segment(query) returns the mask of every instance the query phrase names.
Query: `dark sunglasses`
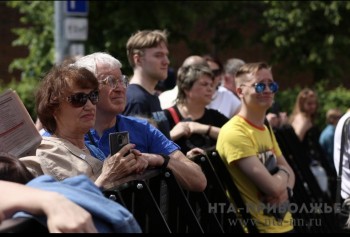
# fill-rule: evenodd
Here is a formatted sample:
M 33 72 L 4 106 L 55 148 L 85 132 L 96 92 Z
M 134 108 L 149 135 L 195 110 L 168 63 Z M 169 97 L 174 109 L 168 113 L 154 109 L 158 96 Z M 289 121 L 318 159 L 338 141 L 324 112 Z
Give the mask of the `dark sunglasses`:
M 93 105 L 97 105 L 96 104 L 99 100 L 99 94 L 98 90 L 93 90 L 95 91 L 92 91 L 88 94 L 82 93 L 78 93 L 71 95 L 67 97 L 68 102 L 71 103 L 72 106 L 77 108 L 82 107 L 86 104 L 88 99 L 90 100 Z
M 256 93 L 260 93 L 259 94 L 264 92 L 266 88 L 267 85 L 272 93 L 276 93 L 278 91 L 278 87 L 279 88 L 277 83 L 275 82 L 268 83 L 268 85 L 264 84 L 266 83 L 258 82 L 260 83 L 256 83 L 251 86 L 255 87 L 255 89 Z M 244 86 L 246 85 L 241 85 Z

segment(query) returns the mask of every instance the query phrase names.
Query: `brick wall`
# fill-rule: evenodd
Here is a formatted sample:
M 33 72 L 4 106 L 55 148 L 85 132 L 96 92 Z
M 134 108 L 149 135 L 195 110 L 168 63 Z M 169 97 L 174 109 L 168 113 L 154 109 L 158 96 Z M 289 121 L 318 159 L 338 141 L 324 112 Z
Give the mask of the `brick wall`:
M 7 82 L 14 78 L 18 80 L 20 76 L 20 71 L 16 70 L 11 73 L 9 71 L 9 66 L 13 59 L 16 58 L 26 57 L 28 53 L 26 47 L 12 46 L 12 41 L 16 39 L 16 34 L 12 33 L 11 29 L 20 25 L 19 19 L 20 15 L 18 11 L 14 9 L 10 8 L 6 6 L 6 2 L 1 1 L 0 4 L 0 48 L 0 82 Z

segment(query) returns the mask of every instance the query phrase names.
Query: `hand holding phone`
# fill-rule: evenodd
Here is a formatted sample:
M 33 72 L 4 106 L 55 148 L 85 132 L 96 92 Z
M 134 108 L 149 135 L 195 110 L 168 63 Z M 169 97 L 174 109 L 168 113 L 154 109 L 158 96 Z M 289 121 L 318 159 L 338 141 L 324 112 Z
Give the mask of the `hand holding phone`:
M 129 138 L 129 133 L 126 131 L 121 131 L 123 132 L 119 132 L 111 133 L 109 134 L 109 138 L 110 154 L 113 155 L 119 151 L 122 147 L 130 143 Z M 129 151 L 123 156 L 125 156 L 131 153 Z

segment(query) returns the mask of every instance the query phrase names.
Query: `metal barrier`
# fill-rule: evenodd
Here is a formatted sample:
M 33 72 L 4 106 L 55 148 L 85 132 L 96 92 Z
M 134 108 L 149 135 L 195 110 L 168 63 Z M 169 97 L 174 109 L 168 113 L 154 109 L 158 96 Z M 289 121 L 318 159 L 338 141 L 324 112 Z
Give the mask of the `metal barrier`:
M 194 158 L 194 162 L 200 165 L 207 178 L 207 186 L 204 192 L 192 192 L 183 190 L 170 170 L 162 172 L 158 169 L 148 170 L 142 175 L 132 175 L 116 183 L 112 183 L 103 191 L 106 197 L 119 202 L 131 211 L 140 225 L 144 233 L 247 233 L 257 233 L 256 226 L 241 226 L 240 224 L 234 225 L 231 223 L 242 223 L 236 221 L 237 217 L 236 213 L 232 212 L 223 212 L 213 211 L 211 207 L 216 204 L 223 205 L 229 205 L 233 204 L 240 208 L 243 202 L 240 198 L 238 190 L 230 178 L 228 172 L 224 166 L 218 165 L 214 166 L 211 161 L 220 162 L 214 153 L 210 153 L 211 157 L 201 155 Z M 242 211 L 238 213 L 239 218 L 251 218 L 249 214 Z M 235 200 L 232 203 L 226 194 L 227 188 Z
M 296 204 L 297 207 L 306 206 L 322 206 L 326 205 L 333 206 L 333 202 L 332 198 L 322 191 L 316 179 L 311 170 L 308 162 L 309 158 L 306 156 L 307 152 L 302 147 L 299 140 L 292 127 L 286 126 L 281 129 L 278 129 L 274 131 L 276 138 L 284 156 L 294 172 L 295 176 L 295 181 L 294 194 L 292 202 Z M 295 226 L 297 232 L 304 233 L 334 233 L 336 227 L 333 213 L 316 212 L 315 210 L 311 212 L 293 213 L 293 218 L 297 220 L 302 219 L 304 224 Z M 321 225 L 316 225 L 312 223 L 318 220 L 323 224 Z M 330 184 L 332 188 L 332 176 Z
M 104 195 L 110 199 L 118 202 L 127 208 L 132 213 L 140 225 L 141 228 L 144 233 L 171 233 L 170 228 L 165 219 L 161 211 L 159 206 L 152 193 L 147 182 L 151 178 L 160 174 L 159 170 L 150 170 L 141 175 L 133 175 L 121 180 L 118 182 L 112 183 L 103 191 Z
M 229 172 L 221 158 L 216 150 L 212 150 L 207 152 L 209 160 L 211 163 L 215 173 L 216 173 L 219 180 L 224 188 L 229 194 L 232 199 L 231 203 L 233 203 L 236 207 L 237 212 L 236 218 L 239 218 L 243 220 L 243 223 L 246 223 L 246 226 L 239 228 L 241 226 L 235 226 L 234 231 L 236 231 L 240 229 L 244 232 L 253 233 L 257 233 L 259 232 L 257 228 L 252 221 L 252 215 L 248 212 L 245 204 L 236 185 L 233 181 Z
M 204 192 L 206 194 L 209 204 L 209 205 L 213 206 L 219 204 L 227 207 L 235 203 L 231 202 L 226 193 L 226 185 L 224 185 L 218 174 L 219 170 L 215 169 L 211 161 L 211 157 L 214 153 L 209 152 L 209 156 L 200 155 L 194 158 L 194 162 L 200 165 L 207 179 L 207 186 Z M 244 228 L 240 225 L 236 226 L 232 225 L 233 220 L 237 220 L 237 215 L 233 212 L 221 211 L 217 211 L 215 214 L 222 228 L 225 233 L 244 233 Z
M 157 169 L 147 171 L 142 175 L 136 175 L 130 176 L 120 182 L 109 185 L 115 187 L 110 187 L 103 191 L 108 198 L 118 201 L 131 211 L 140 225 L 144 233 L 205 233 L 183 190 L 178 184 L 170 169 L 163 172 Z
M 111 183 L 102 191 L 106 197 L 119 203 L 126 207 L 135 217 L 144 233 L 244 233 L 245 231 L 242 226 L 238 225 L 235 226 L 231 224 L 234 219 L 237 219 L 237 215 L 233 212 L 215 212 L 211 210 L 211 205 L 217 203 L 230 205 L 231 203 L 226 194 L 225 189 L 233 184 L 226 184 L 230 181 L 221 178 L 223 170 L 212 165 L 210 159 L 216 160 L 215 158 L 206 156 L 198 156 L 193 160 L 201 166 L 207 178 L 208 185 L 204 192 L 192 192 L 184 190 L 178 183 L 172 172 L 168 170 L 162 172 L 160 169 L 154 169 L 148 170 L 141 175 L 132 175 L 113 183 Z M 17 233 L 26 232 L 42 232 L 40 224 L 33 219 L 24 219 L 12 219 L 4 221 L 0 226 L 0 232 L 6 233 L 11 232 Z M 216 175 L 219 171 L 221 175 Z M 255 232 L 249 229 L 249 232 Z

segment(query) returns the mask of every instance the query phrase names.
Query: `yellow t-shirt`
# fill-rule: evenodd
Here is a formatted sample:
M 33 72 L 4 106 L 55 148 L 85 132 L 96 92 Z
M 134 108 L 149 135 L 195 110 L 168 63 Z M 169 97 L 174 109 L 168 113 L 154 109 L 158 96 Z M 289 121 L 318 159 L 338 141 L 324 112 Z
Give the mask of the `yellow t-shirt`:
M 242 198 L 254 220 L 253 220 L 260 233 L 281 233 L 289 231 L 293 229 L 293 220 L 290 212 L 287 212 L 282 222 L 278 222 L 274 217 L 263 214 L 263 208 L 264 204 L 258 198 L 259 191 L 255 185 L 248 178 L 233 162 L 246 157 L 255 156 L 261 158 L 260 153 L 266 152 L 273 153 L 277 157 L 281 156 L 282 154 L 273 132 L 270 132 L 266 126 L 259 128 L 250 123 L 243 118 L 236 115 L 221 128 L 217 141 L 216 149 L 229 171 L 233 180 L 240 191 Z

